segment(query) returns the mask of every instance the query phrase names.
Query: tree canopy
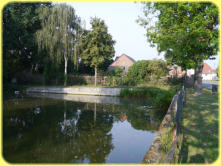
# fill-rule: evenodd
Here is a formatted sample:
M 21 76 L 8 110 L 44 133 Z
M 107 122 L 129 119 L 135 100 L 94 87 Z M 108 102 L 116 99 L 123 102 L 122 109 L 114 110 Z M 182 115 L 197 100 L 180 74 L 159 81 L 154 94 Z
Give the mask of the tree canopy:
M 160 77 L 165 76 L 168 74 L 168 70 L 165 62 L 161 60 L 141 60 L 136 62 L 129 68 L 128 73 L 128 77 L 132 78 L 136 78 L 137 83 L 138 82 L 141 82 L 149 80 L 158 80 Z
M 42 28 L 36 33 L 38 45 L 39 50 L 44 50 L 44 49 L 48 51 L 50 57 L 55 64 L 59 64 L 63 62 L 64 62 L 64 72 L 65 76 L 67 75 L 67 71 L 68 59 L 69 59 L 77 61 L 77 60 L 76 56 L 74 59 L 74 55 L 76 55 L 76 46 L 75 48 L 78 39 L 77 37 L 77 33 L 79 32 L 81 20 L 80 19 L 76 14 L 74 9 L 70 6 L 63 4 L 58 4 L 60 5 L 55 5 L 51 8 L 45 7 L 40 8 L 40 16 L 41 24 Z M 66 80 L 64 84 L 66 85 Z
M 112 36 L 108 33 L 108 29 L 104 21 L 98 18 L 92 18 L 90 24 L 91 22 L 92 27 L 91 31 L 88 31 L 86 36 L 83 40 L 82 48 L 83 50 L 81 54 L 81 58 L 84 64 L 94 68 L 95 70 L 95 84 L 96 86 L 96 81 L 97 69 L 106 61 L 110 61 L 114 56 L 115 51 L 114 50 L 114 46 L 115 42 L 112 38 Z
M 146 35 L 148 40 L 152 46 L 156 46 L 158 51 L 164 53 L 165 57 L 169 62 L 174 63 L 182 67 L 183 69 L 194 68 L 196 69 L 195 79 L 199 84 L 201 78 L 202 66 L 203 60 L 208 59 L 212 59 L 217 54 L 218 48 L 218 8 L 214 4 L 210 3 L 181 2 L 177 3 L 153 3 L 149 2 L 144 4 L 144 10 L 145 18 L 140 18 L 138 21 L 141 25 L 145 27 L 147 31 Z
M 35 40 L 35 35 L 34 35 L 37 30 L 41 28 L 39 19 L 38 10 L 41 6 L 50 6 L 50 3 L 9 3 L 4 7 L 3 12 L 3 56 L 4 66 L 3 64 L 4 70 L 4 80 L 14 77 L 19 71 L 33 71 L 37 61 L 37 48 Z

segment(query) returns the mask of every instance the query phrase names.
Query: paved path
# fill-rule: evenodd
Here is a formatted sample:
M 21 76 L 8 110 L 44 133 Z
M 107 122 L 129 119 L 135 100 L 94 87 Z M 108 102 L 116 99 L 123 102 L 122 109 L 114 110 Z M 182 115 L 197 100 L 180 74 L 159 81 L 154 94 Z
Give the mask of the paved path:
M 203 80 L 202 84 L 204 88 L 205 87 L 211 89 L 212 89 L 212 85 L 215 84 L 213 85 L 218 85 L 219 87 L 219 82 L 217 81 L 207 81 Z
M 195 95 L 192 89 L 187 89 L 187 101 L 182 113 L 182 126 L 184 137 L 182 145 L 181 152 L 179 158 L 179 163 L 212 163 L 217 159 L 218 155 L 218 109 L 219 111 L 218 104 L 218 93 L 212 93 L 211 90 L 204 88 L 202 95 Z

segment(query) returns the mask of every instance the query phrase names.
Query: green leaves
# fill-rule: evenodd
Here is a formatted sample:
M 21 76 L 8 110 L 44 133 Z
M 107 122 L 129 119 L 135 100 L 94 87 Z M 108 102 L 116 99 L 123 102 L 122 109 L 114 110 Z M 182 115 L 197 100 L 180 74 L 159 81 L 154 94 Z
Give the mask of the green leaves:
M 198 63 L 200 63 L 205 59 L 210 58 L 216 54 L 218 50 L 218 10 L 216 6 L 210 3 L 177 3 L 144 3 L 144 13 L 146 17 L 138 20 L 138 22 L 148 30 L 146 34 L 151 46 L 157 46 L 157 50 L 164 53 L 166 59 L 173 63 L 178 65 L 185 69 L 192 67 Z M 155 23 L 148 21 L 150 17 L 156 17 Z
M 62 62 L 64 58 L 73 57 L 75 48 L 74 47 L 74 43 L 77 39 L 77 35 L 76 34 L 80 28 L 80 19 L 76 14 L 74 8 L 71 7 L 64 4 L 58 4 L 60 5 L 55 5 L 51 8 L 46 7 L 42 7 L 39 11 L 39 14 L 41 19 L 41 23 L 42 29 L 37 32 L 36 35 L 39 48 L 39 50 L 43 50 L 45 49 L 49 51 L 49 54 L 52 60 L 56 61 L 58 64 Z M 73 60 L 75 59 L 73 58 L 69 58 Z
M 37 48 L 34 34 L 37 30 L 41 28 L 39 22 L 39 17 L 37 12 L 40 6 L 48 6 L 51 4 L 33 3 L 9 3 L 4 7 L 3 12 L 3 49 L 4 73 L 5 71 L 4 79 L 5 81 L 5 77 L 14 77 L 20 71 L 32 71 L 35 64 L 38 63 L 37 54 Z
M 139 83 L 145 82 L 148 80 L 158 80 L 159 78 L 168 74 L 168 70 L 166 65 L 164 61 L 160 60 L 142 60 L 134 63 L 133 66 L 130 67 L 128 71 L 128 77 L 131 78 L 136 78 L 136 82 Z
M 96 68 L 94 67 L 99 67 L 106 61 L 110 61 L 114 56 L 115 51 L 113 46 L 115 42 L 112 38 L 112 37 L 108 32 L 107 26 L 105 25 L 104 21 L 98 18 L 92 18 L 91 20 L 92 30 L 88 32 L 88 33 L 84 39 L 82 44 L 83 50 L 81 56 L 81 58 L 85 64 L 90 66 L 91 67 Z

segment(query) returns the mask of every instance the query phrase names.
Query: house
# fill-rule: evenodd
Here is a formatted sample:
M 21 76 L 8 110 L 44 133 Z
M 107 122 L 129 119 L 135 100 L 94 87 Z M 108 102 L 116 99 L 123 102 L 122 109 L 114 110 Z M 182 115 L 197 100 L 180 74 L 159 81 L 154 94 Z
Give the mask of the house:
M 213 80 L 217 78 L 217 74 L 216 73 L 207 63 L 203 63 L 202 78 L 202 80 Z M 188 70 L 187 71 L 187 76 L 190 77 L 194 75 L 195 71 L 194 69 L 190 69 Z
M 217 76 L 216 72 L 206 63 L 205 62 L 203 67 L 202 74 L 202 80 L 214 80 Z
M 122 56 L 116 57 L 116 58 L 114 62 L 108 67 L 108 70 L 110 71 L 114 70 L 116 67 L 120 67 L 125 71 L 123 72 L 128 72 L 129 67 L 133 65 L 136 61 L 132 58 L 125 54 L 120 55 Z
M 173 66 L 168 66 L 169 73 L 169 77 L 176 77 L 180 78 L 184 76 L 185 75 L 185 71 L 183 71 L 181 67 L 176 65 L 171 65 Z
M 194 75 L 195 71 L 194 69 L 188 69 L 187 72 L 187 76 L 190 77 Z

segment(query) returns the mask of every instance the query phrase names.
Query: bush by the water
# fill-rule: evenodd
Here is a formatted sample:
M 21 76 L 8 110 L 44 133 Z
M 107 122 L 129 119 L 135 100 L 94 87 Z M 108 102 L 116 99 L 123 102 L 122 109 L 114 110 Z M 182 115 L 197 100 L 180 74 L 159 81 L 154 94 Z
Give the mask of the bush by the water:
M 145 98 L 151 101 L 152 102 L 154 107 L 158 109 L 159 109 L 165 113 L 167 110 L 170 104 L 173 97 L 178 89 L 178 87 L 174 86 L 176 87 L 171 88 L 168 90 L 166 90 L 154 87 L 141 87 L 127 88 L 123 88 L 125 89 L 121 90 L 120 95 L 122 97 L 132 97 L 141 98 Z
M 128 78 L 133 78 L 129 80 L 133 81 L 131 82 L 138 84 L 146 82 L 159 80 L 162 77 L 167 75 L 168 74 L 168 70 L 165 62 L 161 60 L 140 60 L 142 61 L 138 61 L 131 66 L 128 71 L 128 75 L 127 73 Z M 137 79 L 134 79 L 135 78 Z
M 111 86 L 132 86 L 149 82 L 159 82 L 160 79 L 168 74 L 168 70 L 165 62 L 161 60 L 141 60 L 136 62 L 128 69 L 128 73 L 124 72 L 122 68 L 118 67 L 117 67 L 112 71 L 108 73 L 107 83 Z
M 136 85 L 134 84 L 133 84 L 129 77 L 128 77 L 126 73 L 124 73 L 123 69 L 119 67 L 116 67 L 116 68 L 108 73 L 107 81 L 107 85 L 112 86 L 130 85 Z
M 183 83 L 184 81 L 184 77 L 179 78 L 177 77 L 169 77 L 167 80 L 167 84 L 172 85 L 184 84 Z

